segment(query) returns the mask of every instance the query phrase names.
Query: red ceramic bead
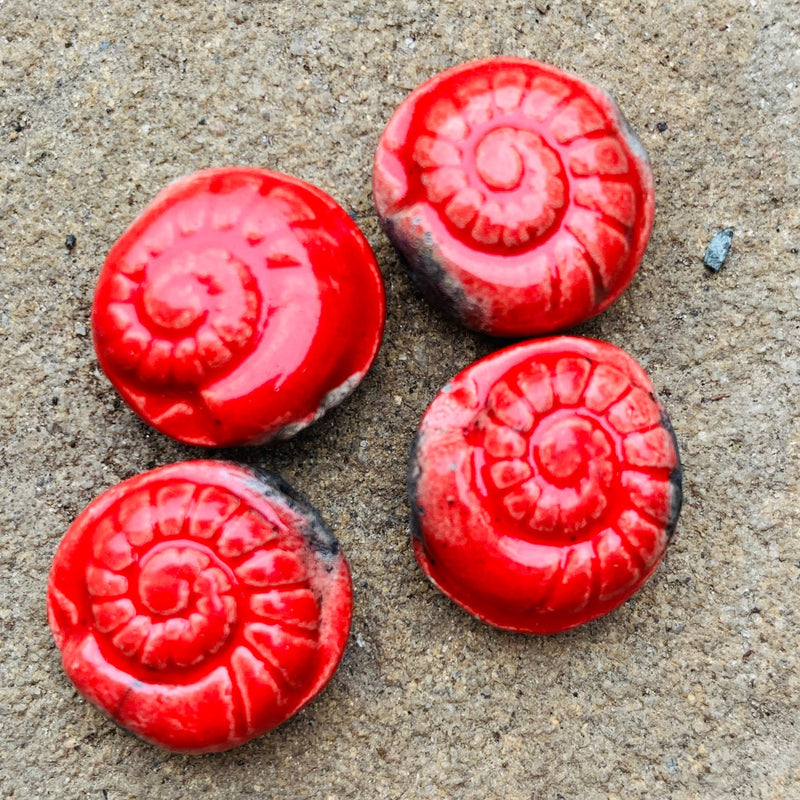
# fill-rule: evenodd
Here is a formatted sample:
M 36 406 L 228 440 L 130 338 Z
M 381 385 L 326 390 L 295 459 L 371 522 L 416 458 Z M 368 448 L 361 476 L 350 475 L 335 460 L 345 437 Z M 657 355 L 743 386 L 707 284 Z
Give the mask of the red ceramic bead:
M 469 328 L 499 336 L 528 336 L 571 327 L 606 309 L 630 283 L 641 260 L 652 228 L 654 205 L 653 179 L 645 151 L 627 125 L 613 100 L 602 90 L 551 66 L 522 58 L 500 57 L 465 64 L 438 74 L 418 88 L 398 108 L 380 139 L 374 163 L 373 191 L 376 207 L 387 235 L 406 258 L 412 276 L 428 299 Z
M 103 493 L 80 514 L 57 548 L 49 580 L 47 605 L 50 624 L 66 673 L 86 698 L 125 728 L 162 747 L 192 753 L 219 751 L 234 747 L 284 722 L 322 690 L 340 662 L 350 629 L 352 592 L 348 566 L 336 540 L 317 512 L 278 478 L 229 462 L 196 461 L 171 465 L 134 477 Z
M 190 175 L 165 188 L 114 245 L 107 258 L 96 289 L 92 319 L 96 351 L 103 370 L 128 404 L 150 424 L 184 443 L 211 446 L 254 444 L 293 435 L 345 398 L 360 383 L 377 353 L 383 329 L 385 309 L 382 279 L 369 244 L 343 209 L 322 191 L 295 178 L 261 169 L 240 167 L 208 170 Z
M 413 546 L 418 560 L 431 581 L 474 616 L 499 627 L 528 633 L 555 633 L 610 612 L 635 592 L 657 568 L 676 525 L 681 503 L 681 472 L 676 443 L 669 421 L 640 365 L 611 344 L 585 339 L 559 337 L 522 343 L 497 352 L 465 369 L 438 395 L 422 419 L 411 462 L 409 482 L 414 522 Z

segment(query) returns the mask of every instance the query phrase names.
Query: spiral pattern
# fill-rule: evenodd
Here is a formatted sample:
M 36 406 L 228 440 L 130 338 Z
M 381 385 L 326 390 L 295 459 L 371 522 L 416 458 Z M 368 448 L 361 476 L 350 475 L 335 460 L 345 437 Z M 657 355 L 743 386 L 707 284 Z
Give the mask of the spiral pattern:
M 648 499 L 661 494 L 669 497 L 669 473 L 674 465 L 672 437 L 662 423 L 660 409 L 645 392 L 612 366 L 595 366 L 583 356 L 565 356 L 550 366 L 537 362 L 511 372 L 493 386 L 488 395 L 485 410 L 476 418 L 474 434 L 470 438 L 480 465 L 481 481 L 475 487 L 494 503 L 519 535 L 535 541 L 562 545 L 589 540 L 600 534 L 600 539 L 617 536 L 630 555 L 632 569 L 648 560 L 639 537 L 629 538 L 634 513 L 644 526 L 665 524 L 667 519 L 653 509 Z M 631 487 L 636 489 L 630 497 L 633 513 L 618 499 L 619 492 L 626 494 Z M 624 521 L 620 522 L 620 508 L 626 508 Z
M 155 387 L 171 385 L 199 387 L 237 365 L 260 341 L 268 324 L 263 276 L 271 269 L 302 266 L 308 262 L 307 250 L 292 226 L 302 229 L 317 219 L 310 207 L 280 184 L 269 189 L 251 180 L 233 191 L 218 191 L 205 206 L 194 197 L 180 198 L 167 214 L 151 220 L 144 234 L 119 261 L 109 258 L 107 293 L 102 310 L 103 353 L 111 356 L 114 368 L 135 373 L 142 384 Z
M 440 588 L 478 616 L 503 627 L 534 632 L 553 632 L 586 621 L 618 605 L 646 580 L 659 563 L 676 523 L 681 501 L 680 468 L 673 432 L 645 374 L 632 359 L 611 345 L 566 337 L 522 343 L 476 363 L 457 376 L 432 403 L 422 422 L 410 474 L 416 528 L 414 549 L 424 570 Z
M 187 444 L 218 447 L 261 443 L 294 435 L 344 399 L 364 377 L 378 350 L 386 312 L 381 275 L 368 243 L 344 210 L 322 191 L 291 176 L 249 167 L 230 167 L 192 173 L 165 188 L 122 235 L 108 254 L 96 287 L 92 314 L 93 337 L 100 366 L 128 405 L 159 430 Z
M 631 281 L 645 250 L 652 225 L 654 204 L 652 179 L 646 155 L 609 96 L 584 81 L 540 62 L 503 56 L 461 65 L 431 78 L 400 105 L 381 138 L 375 158 L 373 186 L 376 207 L 387 235 L 406 257 L 412 276 L 430 301 L 468 327 L 500 336 L 527 336 L 572 326 L 607 308 Z
M 250 652 L 270 670 L 277 689 L 304 679 L 295 669 L 297 664 L 312 663 L 309 654 L 315 647 L 319 611 L 301 559 L 281 541 L 286 529 L 277 517 L 269 519 L 244 506 L 235 495 L 219 488 L 176 483 L 143 488 L 125 498 L 99 521 L 91 537 L 91 558 L 86 562 L 85 575 L 95 627 L 127 669 L 145 668 L 159 670 L 195 666 L 213 657 L 228 643 L 234 629 Z
M 250 473 L 210 462 L 191 462 L 149 473 L 109 491 L 76 521 L 56 554 L 50 582 L 48 612 L 67 672 L 87 697 L 139 735 L 172 748 L 194 752 L 228 748 L 279 724 L 319 691 L 335 669 L 349 628 L 350 584 L 346 566 L 332 536 L 312 510 L 293 498 L 279 495 L 272 484 L 264 483 L 260 500 L 252 495 L 255 477 Z M 222 469 L 224 480 L 211 482 L 208 473 Z M 342 617 L 332 619 L 331 603 Z M 201 472 L 202 480 L 193 479 L 192 471 Z
M 630 227 L 634 221 L 638 183 L 623 146 L 600 108 L 589 98 L 544 74 L 531 74 L 530 69 L 508 67 L 488 77 L 479 74 L 463 82 L 452 95 L 435 100 L 423 119 L 424 132 L 415 139 L 413 152 L 427 200 L 460 235 L 466 234 L 474 247 L 491 250 L 495 245 L 511 253 L 537 246 L 552 233 L 565 240 L 553 246 L 576 246 L 597 267 L 597 278 L 601 279 L 608 265 L 606 256 L 595 246 L 597 229 L 612 239 L 620 227 Z M 557 226 L 572 203 L 594 214 L 576 214 L 560 234 Z M 619 235 L 614 259 L 625 259 L 628 245 Z
M 256 282 L 248 267 L 229 252 L 215 248 L 179 252 L 171 258 L 153 259 L 143 264 L 124 264 L 112 279 L 112 301 L 106 310 L 113 324 L 108 346 L 120 356 L 120 364 L 134 370 L 146 384 L 178 384 L 199 385 L 234 362 L 252 344 L 260 311 L 260 297 Z

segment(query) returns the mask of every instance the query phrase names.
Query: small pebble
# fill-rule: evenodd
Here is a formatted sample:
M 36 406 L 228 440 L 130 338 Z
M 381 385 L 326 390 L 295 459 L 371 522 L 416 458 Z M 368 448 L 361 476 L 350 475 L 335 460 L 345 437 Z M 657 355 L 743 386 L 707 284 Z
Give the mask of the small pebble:
M 72 251 L 76 245 L 77 241 L 75 234 L 67 234 L 65 241 L 65 247 L 70 251 Z
M 717 233 L 713 238 L 707 248 L 704 259 L 704 264 L 711 269 L 716 272 L 721 268 L 730 250 L 733 236 L 733 229 L 729 228 Z
M 81 323 L 76 323 L 74 327 L 75 333 L 80 336 L 84 336 L 87 335 L 87 329 L 85 325 Z

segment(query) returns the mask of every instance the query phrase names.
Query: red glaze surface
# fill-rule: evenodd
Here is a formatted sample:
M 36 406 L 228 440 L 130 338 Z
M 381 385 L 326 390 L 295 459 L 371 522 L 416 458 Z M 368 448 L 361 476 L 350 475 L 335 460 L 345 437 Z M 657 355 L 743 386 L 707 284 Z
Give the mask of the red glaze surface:
M 525 336 L 556 331 L 575 325 L 607 308 L 630 283 L 642 259 L 653 223 L 654 193 L 650 168 L 643 147 L 629 129 L 613 100 L 602 90 L 551 66 L 522 58 L 500 57 L 465 64 L 438 74 L 418 88 L 398 108 L 380 139 L 374 163 L 373 192 L 377 211 L 389 238 L 406 257 L 412 276 L 430 301 L 470 328 L 499 336 Z
M 278 478 L 227 462 L 197 461 L 171 465 L 134 477 L 103 493 L 82 512 L 66 534 L 55 555 L 48 586 L 48 619 L 67 674 L 87 699 L 131 732 L 164 747 L 193 754 L 232 748 L 284 722 L 321 691 L 335 671 L 347 641 L 351 621 L 352 591 L 348 566 L 336 540 L 315 510 Z
M 676 525 L 681 503 L 681 473 L 677 448 L 670 424 L 645 373 L 633 359 L 613 345 L 586 339 L 559 337 L 517 344 L 467 367 L 438 395 L 422 419 L 410 466 L 409 483 L 414 521 L 413 549 L 424 571 L 441 590 L 475 616 L 498 627 L 530 633 L 555 633 L 583 623 L 615 609 L 646 581 L 660 562 Z
M 193 445 L 224 446 L 259 443 L 293 435 L 346 397 L 363 378 L 378 351 L 386 312 L 382 280 L 369 244 L 342 208 L 321 190 L 292 177 L 260 169 L 239 167 L 196 172 L 165 188 L 114 245 L 107 258 L 96 288 L 92 320 L 96 351 L 103 370 L 128 404 L 150 424 L 176 439 Z

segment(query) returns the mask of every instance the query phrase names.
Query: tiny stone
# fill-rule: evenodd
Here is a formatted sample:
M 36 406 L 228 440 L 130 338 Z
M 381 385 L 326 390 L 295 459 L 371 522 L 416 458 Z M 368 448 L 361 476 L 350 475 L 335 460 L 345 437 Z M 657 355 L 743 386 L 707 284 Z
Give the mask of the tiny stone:
M 75 333 L 80 336 L 85 336 L 87 333 L 87 329 L 85 325 L 81 323 L 76 323 L 74 327 Z
M 67 234 L 65 241 L 65 246 L 69 251 L 73 250 L 76 245 L 77 241 L 75 234 Z
M 733 229 L 729 228 L 721 231 L 714 236 L 707 248 L 704 259 L 704 264 L 711 269 L 716 272 L 721 268 L 730 250 L 733 236 Z
M 666 121 L 659 121 L 656 126 L 658 131 L 662 133 L 666 131 L 668 127 L 668 125 Z

